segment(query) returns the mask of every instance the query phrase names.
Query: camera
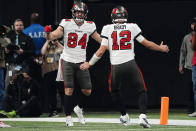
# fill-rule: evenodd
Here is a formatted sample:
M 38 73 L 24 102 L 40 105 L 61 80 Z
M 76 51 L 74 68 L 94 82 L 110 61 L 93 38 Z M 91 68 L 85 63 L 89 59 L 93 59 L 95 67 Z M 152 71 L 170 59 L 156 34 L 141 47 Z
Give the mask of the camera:
M 6 28 L 2 25 L 0 25 L 0 37 L 5 37 L 6 33 L 7 33 Z
M 8 38 L 7 38 L 6 34 L 10 31 L 10 28 L 4 25 L 0 25 L 0 47 L 4 47 L 4 48 L 8 46 L 11 42 L 12 41 Z

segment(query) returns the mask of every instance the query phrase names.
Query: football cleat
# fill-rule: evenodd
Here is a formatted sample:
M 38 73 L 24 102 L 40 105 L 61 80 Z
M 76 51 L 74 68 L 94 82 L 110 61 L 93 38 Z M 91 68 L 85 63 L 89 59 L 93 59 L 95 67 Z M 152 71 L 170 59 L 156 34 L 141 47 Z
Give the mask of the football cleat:
M 54 111 L 48 115 L 50 116 L 48 117 L 58 117 L 59 116 L 57 112 L 58 111 Z
M 85 124 L 85 120 L 83 114 L 83 110 L 77 105 L 78 106 L 74 107 L 74 111 L 78 118 L 78 120 L 81 124 Z
M 128 114 L 127 114 L 123 116 L 121 114 L 120 118 L 120 122 L 124 125 L 126 126 L 130 125 L 130 119 Z
M 66 116 L 66 126 L 73 126 L 74 125 L 72 120 L 71 116 Z
M 4 123 L 5 122 L 0 121 L 0 128 L 7 128 L 11 127 L 11 126 Z
M 140 126 L 142 126 L 144 128 L 150 128 L 151 127 L 149 123 L 148 122 L 147 118 L 145 114 L 140 114 L 139 118 L 139 122 Z
M 194 112 L 188 115 L 190 117 L 196 117 L 196 112 Z

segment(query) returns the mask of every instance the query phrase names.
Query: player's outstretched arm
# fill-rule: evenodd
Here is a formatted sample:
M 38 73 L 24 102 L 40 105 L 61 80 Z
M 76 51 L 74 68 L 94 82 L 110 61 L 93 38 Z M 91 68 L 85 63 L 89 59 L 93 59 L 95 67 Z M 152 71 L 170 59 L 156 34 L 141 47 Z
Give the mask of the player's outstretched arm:
M 89 62 L 84 62 L 84 63 L 80 65 L 80 69 L 83 70 L 85 70 L 89 68 L 95 64 L 102 56 L 106 50 L 107 50 L 108 46 L 102 45 L 100 47 L 90 60 Z
M 45 26 L 45 36 L 47 40 L 52 40 L 60 38 L 63 34 L 63 27 L 59 26 L 58 27 L 57 29 L 52 32 L 51 31 L 51 27 L 49 26 Z
M 95 40 L 100 44 L 101 44 L 102 38 L 101 38 L 99 33 L 96 31 L 91 35 L 94 40 Z
M 169 52 L 169 50 L 168 46 L 163 44 L 163 40 L 160 45 L 158 45 L 155 43 L 146 39 L 145 39 L 140 43 L 143 45 L 147 48 L 153 50 L 167 53 Z

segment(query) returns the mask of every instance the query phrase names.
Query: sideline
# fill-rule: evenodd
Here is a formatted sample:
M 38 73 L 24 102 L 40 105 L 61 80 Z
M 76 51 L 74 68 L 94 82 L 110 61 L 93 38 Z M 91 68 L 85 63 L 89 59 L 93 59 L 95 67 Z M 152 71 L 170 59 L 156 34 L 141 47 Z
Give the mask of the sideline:
M 47 118 L 0 118 L 1 121 L 21 121 L 42 122 L 64 122 L 67 120 L 63 117 L 55 118 L 51 118 L 45 117 Z M 119 119 L 115 118 L 85 118 L 85 121 L 88 123 L 120 123 Z M 196 126 L 196 120 L 168 120 L 168 124 L 166 125 L 170 125 L 187 126 Z M 154 125 L 158 125 L 160 124 L 160 120 L 158 119 L 148 119 L 150 124 Z M 131 124 L 137 124 L 139 123 L 139 119 L 131 119 Z M 77 118 L 73 118 L 73 122 L 78 122 L 78 119 Z

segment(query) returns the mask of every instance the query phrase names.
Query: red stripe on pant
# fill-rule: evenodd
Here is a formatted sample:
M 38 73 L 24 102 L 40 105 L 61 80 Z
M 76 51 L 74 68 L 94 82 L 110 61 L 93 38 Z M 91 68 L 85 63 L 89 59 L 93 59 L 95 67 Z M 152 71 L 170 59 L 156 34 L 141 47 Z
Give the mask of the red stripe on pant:
M 138 64 L 137 67 L 141 77 L 143 85 L 144 85 L 144 89 L 147 91 L 146 85 L 141 71 L 139 67 L 138 68 Z
M 64 81 L 63 68 L 63 59 L 61 59 L 61 72 L 63 77 L 64 89 L 66 88 L 65 81 Z
M 111 70 L 108 81 L 109 87 L 109 92 L 111 92 L 111 85 L 112 73 L 112 64 L 111 66 Z

